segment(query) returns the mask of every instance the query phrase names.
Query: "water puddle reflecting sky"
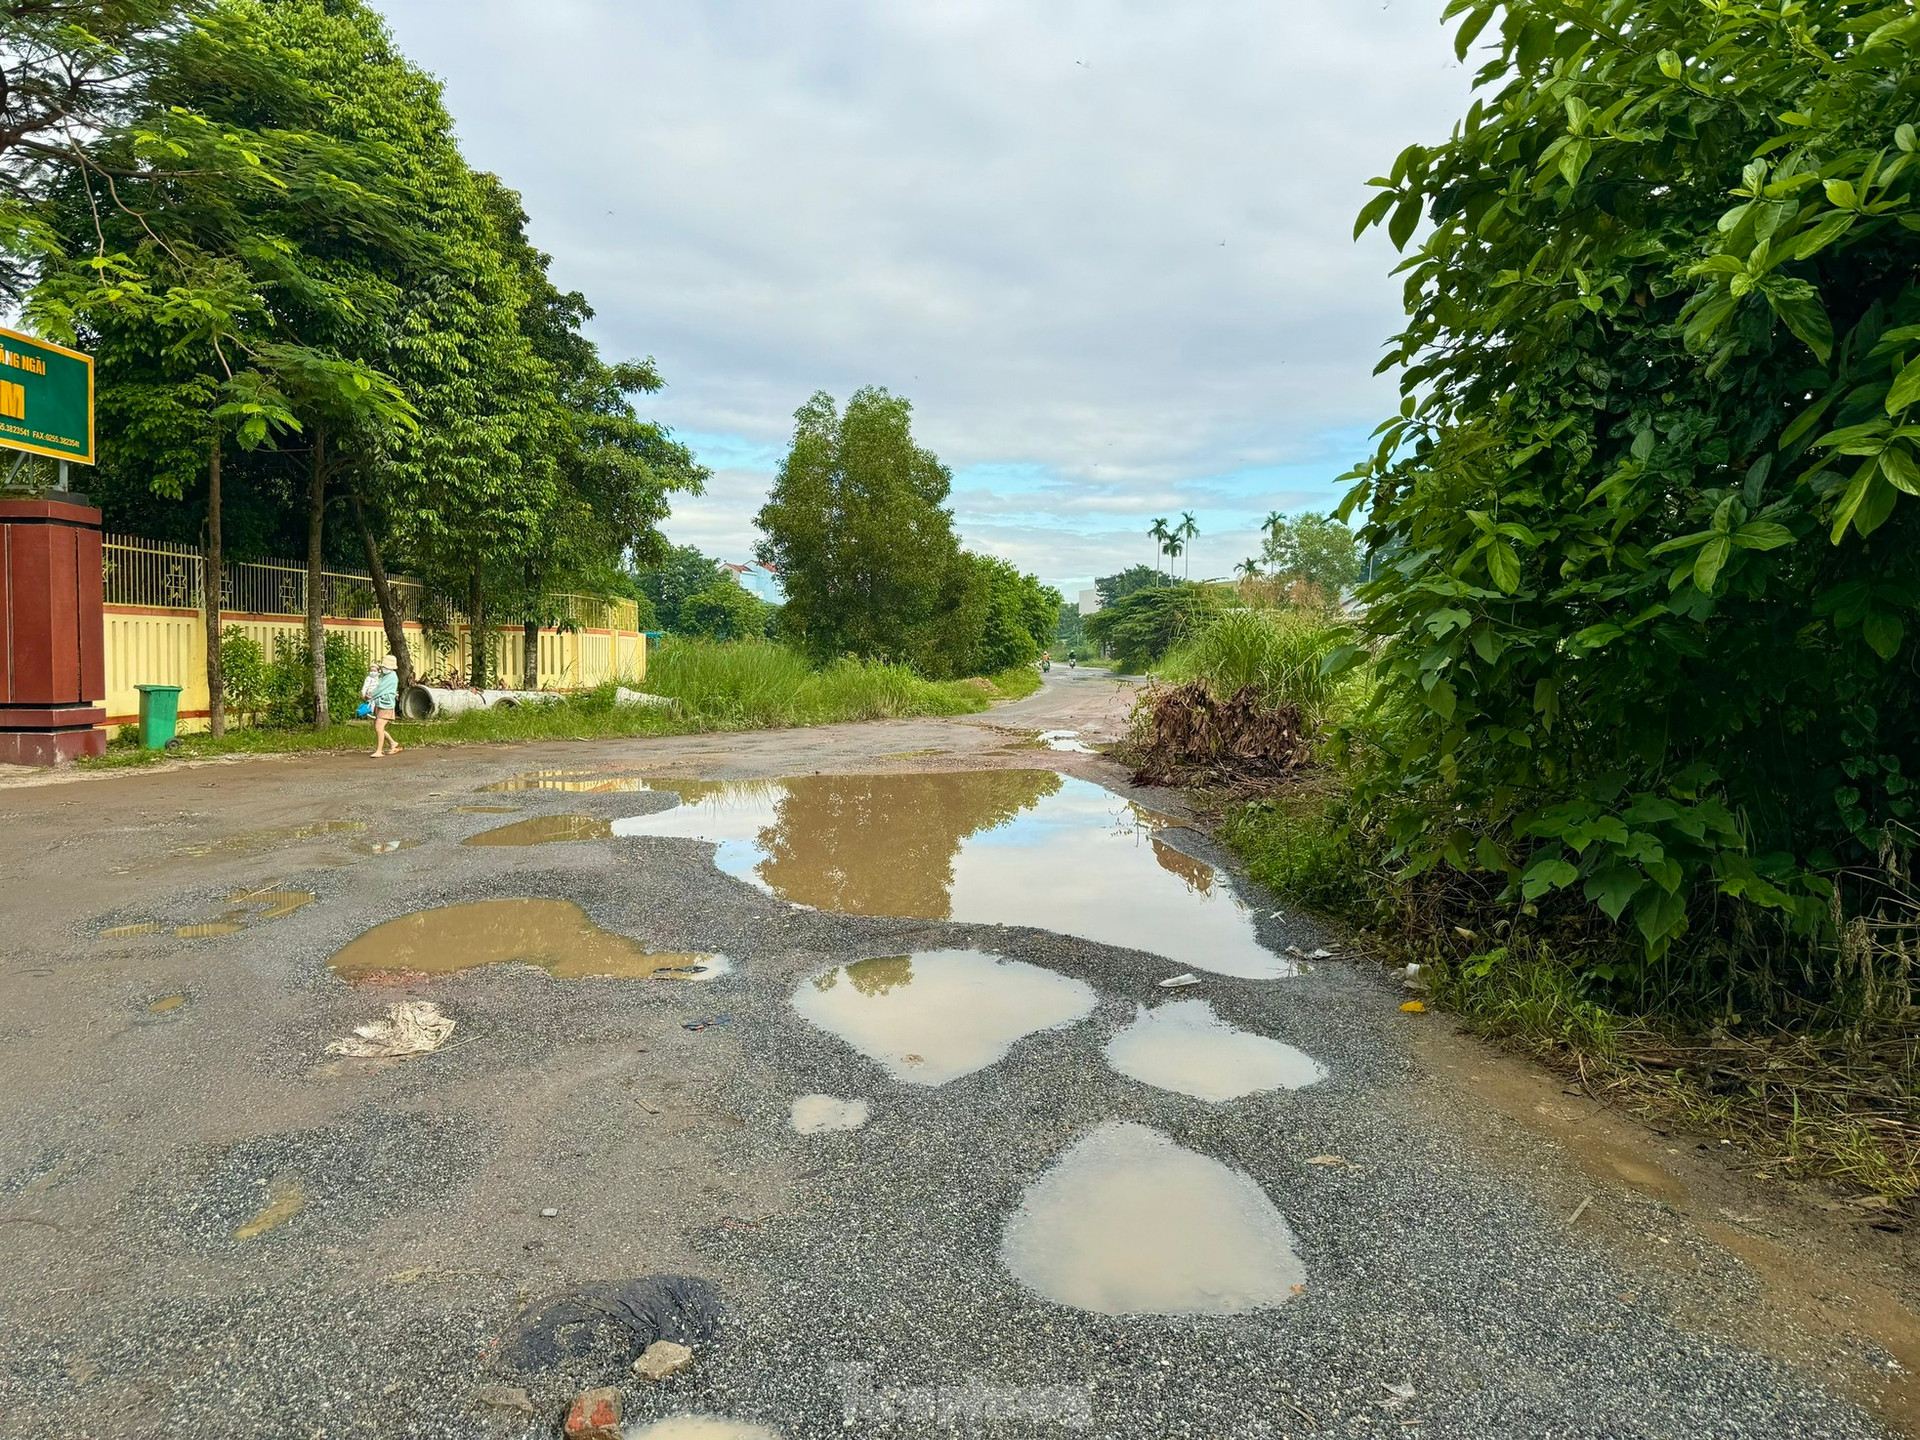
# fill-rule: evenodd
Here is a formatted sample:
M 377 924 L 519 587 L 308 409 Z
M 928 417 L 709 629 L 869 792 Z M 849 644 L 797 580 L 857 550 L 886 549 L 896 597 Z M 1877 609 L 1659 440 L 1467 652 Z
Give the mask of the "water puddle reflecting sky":
M 746 783 L 655 779 L 649 788 L 676 794 L 683 802 L 673 810 L 612 821 L 616 837 L 666 836 L 714 842 L 718 868 L 788 902 L 845 913 L 1029 926 L 1161 955 L 1182 965 L 1252 979 L 1296 974 L 1295 964 L 1264 949 L 1254 936 L 1253 916 L 1224 875 L 1157 837 L 1160 819 L 1090 782 L 1044 770 L 994 770 L 937 774 L 799 777 Z
M 1205 1000 L 1170 1002 L 1149 1010 L 1141 1007 L 1134 1022 L 1108 1042 L 1105 1052 L 1110 1065 L 1118 1072 L 1149 1085 L 1217 1103 L 1268 1090 L 1305 1088 L 1327 1077 L 1323 1066 L 1295 1047 L 1234 1027 L 1219 1018 Z
M 505 899 L 469 903 L 418 912 L 375 926 L 332 956 L 331 969 L 351 982 L 446 974 L 492 964 L 522 963 L 537 966 L 559 979 L 605 978 L 713 978 L 729 968 L 724 957 L 706 954 L 650 952 L 628 938 L 601 929 L 582 909 L 568 901 L 537 899 Z
M 1289 1226 L 1260 1186 L 1246 1174 L 1181 1146 L 1155 1129 L 1127 1122 L 1107 1122 L 1082 1137 L 1030 1186 L 1002 1234 L 1001 1258 L 1016 1279 L 1056 1303 L 1105 1314 L 1233 1314 L 1283 1304 L 1306 1279 Z
M 974 951 L 955 950 L 862 960 L 802 981 L 792 1001 L 800 1016 L 838 1037 L 906 1083 L 934 1086 L 990 1066 L 1003 1058 L 1017 1041 L 1039 1031 L 1075 1023 L 1091 1013 L 1098 998 L 1090 985 L 1043 968 Z
M 646 781 L 636 777 L 613 775 L 589 771 L 548 770 L 531 772 L 480 787 L 482 792 L 509 792 L 535 789 L 583 793 L 616 793 L 642 791 L 649 788 Z
M 1079 739 L 1079 730 L 1047 730 L 1038 735 L 1039 742 L 1049 749 L 1060 752 L 1091 754 L 1100 753 Z

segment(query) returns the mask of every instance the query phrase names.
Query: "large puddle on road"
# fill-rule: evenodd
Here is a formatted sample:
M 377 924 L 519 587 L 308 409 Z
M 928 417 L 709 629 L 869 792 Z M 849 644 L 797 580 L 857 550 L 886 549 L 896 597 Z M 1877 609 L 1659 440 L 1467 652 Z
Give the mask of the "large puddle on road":
M 608 821 L 585 815 L 555 815 L 534 817 L 481 832 L 465 839 L 462 843 L 471 846 L 527 846 L 558 842 L 611 838 L 613 831 Z
M 1106 1122 L 1079 1140 L 1030 1186 L 1002 1235 L 1001 1258 L 1016 1279 L 1055 1303 L 1105 1314 L 1232 1314 L 1283 1304 L 1306 1279 L 1290 1228 L 1261 1187 L 1246 1174 L 1179 1145 L 1158 1131 L 1135 1123 Z
M 509 779 L 480 787 L 483 792 L 505 792 L 531 790 L 547 790 L 586 793 L 616 793 L 640 791 L 649 788 L 646 781 L 638 777 L 610 775 L 591 771 L 546 770 L 526 773 Z
M 1093 1012 L 1098 997 L 1087 983 L 1035 966 L 974 951 L 952 950 L 864 960 L 833 969 L 801 983 L 792 1001 L 800 1016 L 830 1032 L 904 1082 L 934 1087 L 1000 1061 L 1017 1041 L 1034 1033 L 1075 1023 Z
M 684 838 L 714 842 L 719 869 L 789 902 L 842 913 L 1028 926 L 1161 955 L 1184 966 L 1252 979 L 1296 974 L 1295 964 L 1264 949 L 1254 935 L 1253 917 L 1225 875 L 1158 838 L 1160 818 L 1089 782 L 1048 770 L 995 770 L 914 775 L 797 777 L 748 783 L 657 779 L 649 787 L 680 797 L 674 809 L 612 821 L 615 836 Z
M 505 899 L 469 903 L 422 911 L 375 926 L 335 954 L 329 964 L 336 973 L 354 983 L 448 974 L 488 965 L 518 963 L 537 966 L 559 979 L 608 978 L 711 978 L 729 968 L 724 957 L 701 953 L 650 953 L 630 939 L 603 930 L 578 906 L 566 901 L 541 899 Z
M 1326 1078 L 1327 1072 L 1319 1063 L 1295 1047 L 1234 1027 L 1219 1018 L 1206 1001 L 1179 1001 L 1139 1010 L 1133 1023 L 1111 1039 L 1104 1050 L 1109 1064 L 1118 1072 L 1149 1085 L 1217 1103 L 1262 1091 L 1305 1088 Z

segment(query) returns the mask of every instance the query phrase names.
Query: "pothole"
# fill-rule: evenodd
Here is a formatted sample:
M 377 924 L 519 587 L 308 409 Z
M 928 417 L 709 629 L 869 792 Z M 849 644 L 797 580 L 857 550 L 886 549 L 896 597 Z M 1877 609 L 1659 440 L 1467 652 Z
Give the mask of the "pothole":
M 1163 956 L 1183 966 L 1244 978 L 1278 978 L 1298 973 L 1294 963 L 1263 948 L 1256 937 L 1252 915 L 1225 874 L 1158 837 L 1164 820 L 1091 782 L 1045 770 L 999 770 L 886 776 L 811 776 L 748 782 L 655 780 L 650 787 L 679 796 L 677 808 L 612 821 L 616 837 L 679 837 L 716 844 L 715 863 L 722 871 L 792 903 L 842 913 L 1028 926 Z
M 537 966 L 559 979 L 610 978 L 711 978 L 729 968 L 724 956 L 700 953 L 648 951 L 632 940 L 600 928 L 579 906 L 567 901 L 544 899 L 503 899 L 468 903 L 416 912 L 375 926 L 335 954 L 329 963 L 334 972 L 353 983 L 449 974 L 489 965 L 519 963 Z
M 792 1003 L 802 1017 L 841 1039 L 903 1082 L 934 1087 L 996 1063 L 1024 1036 L 1082 1021 L 1094 1008 L 1098 997 L 1087 983 L 1036 966 L 975 951 L 951 950 L 871 959 L 840 966 L 800 983 Z
M 1146 1084 L 1218 1104 L 1261 1091 L 1304 1088 L 1326 1078 L 1327 1071 L 1316 1061 L 1291 1045 L 1237 1028 L 1220 1019 L 1206 1001 L 1167 1002 L 1150 1010 L 1141 1007 L 1132 1023 L 1109 1041 L 1104 1051 L 1112 1069 Z
M 539 816 L 497 827 L 466 838 L 462 843 L 469 846 L 525 846 L 570 841 L 612 838 L 611 822 L 584 815 Z
M 1106 1122 L 1075 1142 L 1031 1185 L 1002 1233 L 1001 1259 L 1017 1280 L 1055 1303 L 1104 1314 L 1227 1315 L 1284 1304 L 1306 1280 L 1290 1228 L 1261 1187 L 1245 1173 L 1181 1146 L 1154 1129 L 1129 1122 Z

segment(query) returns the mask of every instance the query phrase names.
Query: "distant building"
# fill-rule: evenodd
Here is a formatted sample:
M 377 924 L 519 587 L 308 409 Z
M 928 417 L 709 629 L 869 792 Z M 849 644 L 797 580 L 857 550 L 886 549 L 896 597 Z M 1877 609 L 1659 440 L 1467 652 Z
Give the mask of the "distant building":
M 1078 610 L 1082 618 L 1089 616 L 1099 611 L 1102 607 L 1100 592 L 1096 589 L 1088 589 L 1079 591 Z
M 721 566 L 734 575 L 741 585 L 766 603 L 777 605 L 784 603 L 784 593 L 780 585 L 777 572 L 770 567 L 754 563 L 740 564 L 722 561 Z

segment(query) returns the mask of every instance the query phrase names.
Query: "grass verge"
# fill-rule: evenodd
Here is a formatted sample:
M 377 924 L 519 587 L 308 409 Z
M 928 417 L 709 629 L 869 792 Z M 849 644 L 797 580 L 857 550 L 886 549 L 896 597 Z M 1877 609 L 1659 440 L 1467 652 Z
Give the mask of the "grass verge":
M 1731 1142 L 1754 1177 L 1827 1181 L 1863 1191 L 1868 1208 L 1899 1209 L 1920 1196 L 1920 1116 L 1915 1105 L 1916 1040 L 1911 1027 L 1772 1028 L 1737 1034 L 1704 1018 L 1623 1010 L 1592 990 L 1546 940 L 1535 936 L 1487 935 L 1449 923 L 1460 911 L 1390 883 L 1341 825 L 1341 788 L 1321 771 L 1260 800 L 1226 800 L 1219 833 L 1254 877 L 1275 892 L 1357 929 L 1365 948 L 1390 965 L 1421 964 L 1425 1000 L 1454 1012 L 1474 1031 L 1532 1055 L 1632 1113 Z
M 817 670 L 786 647 L 762 643 L 719 644 L 669 641 L 652 655 L 644 690 L 675 699 L 676 707 L 615 707 L 613 682 L 541 705 L 468 712 L 446 720 L 421 723 L 395 722 L 390 729 L 403 746 L 625 738 L 717 731 L 796 727 L 850 721 L 967 714 L 983 711 L 995 701 L 1030 694 L 1041 682 L 1032 667 L 1021 667 L 995 676 L 948 682 L 929 682 L 904 666 L 844 659 Z M 235 728 L 219 739 L 207 734 L 182 735 L 175 749 L 154 752 L 116 743 L 106 756 L 79 762 L 86 769 L 142 766 L 177 759 L 252 754 L 371 750 L 372 722 L 352 721 L 320 729 Z

